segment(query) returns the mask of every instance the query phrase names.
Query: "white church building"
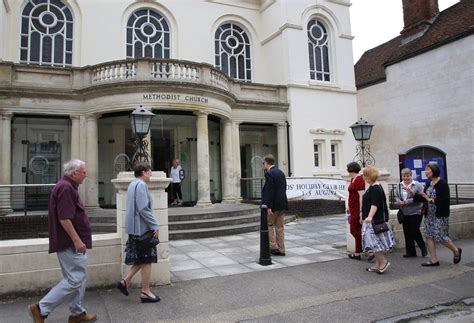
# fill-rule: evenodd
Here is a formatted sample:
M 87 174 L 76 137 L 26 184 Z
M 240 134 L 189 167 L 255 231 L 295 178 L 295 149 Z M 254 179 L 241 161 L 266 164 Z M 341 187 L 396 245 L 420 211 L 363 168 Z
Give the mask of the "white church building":
M 289 176 L 339 176 L 345 173 L 345 166 L 355 155 L 355 141 L 348 127 L 357 120 L 356 94 L 348 0 L 135 0 L 2 0 L 0 6 L 0 184 L 54 183 L 61 177 L 61 165 L 72 157 L 87 161 L 88 178 L 82 193 L 87 207 L 112 206 L 116 204 L 114 189 L 110 181 L 117 176 L 133 153 L 129 116 L 132 111 L 141 106 L 155 114 L 148 139 L 154 170 L 169 172 L 172 159 L 179 158 L 186 175 L 183 185 L 184 200 L 201 205 L 224 201 L 237 201 L 242 198 L 244 183 L 248 179 L 262 177 L 262 157 L 269 153 L 275 154 L 278 166 Z

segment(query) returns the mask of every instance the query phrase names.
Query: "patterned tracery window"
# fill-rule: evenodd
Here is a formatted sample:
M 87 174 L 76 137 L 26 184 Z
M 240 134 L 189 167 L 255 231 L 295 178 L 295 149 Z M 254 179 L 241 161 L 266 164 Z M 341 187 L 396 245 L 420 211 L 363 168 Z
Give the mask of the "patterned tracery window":
M 61 0 L 29 0 L 25 5 L 21 17 L 20 54 L 20 62 L 24 63 L 54 66 L 71 66 L 72 62 L 73 28 L 73 17 L 69 8 Z
M 251 54 L 249 37 L 243 29 L 235 24 L 231 23 L 224 23 L 215 31 L 215 65 L 229 76 L 236 79 L 247 81 L 251 81 Z
M 170 58 L 170 30 L 169 25 L 165 18 L 162 15 L 155 11 L 150 9 L 141 9 L 134 12 L 129 18 L 127 24 L 127 58 L 139 58 L 143 57 L 156 58 Z
M 310 69 L 310 79 L 313 80 L 330 82 L 329 44 L 329 35 L 324 25 L 320 21 L 313 19 L 308 22 L 307 28 L 308 36 L 308 45 Z

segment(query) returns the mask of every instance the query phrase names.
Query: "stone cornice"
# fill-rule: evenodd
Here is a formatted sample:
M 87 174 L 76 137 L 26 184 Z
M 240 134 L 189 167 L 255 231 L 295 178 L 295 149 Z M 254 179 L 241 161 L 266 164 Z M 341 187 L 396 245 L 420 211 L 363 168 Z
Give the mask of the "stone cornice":
M 331 129 L 317 128 L 315 129 L 311 129 L 308 131 L 312 134 L 331 135 L 345 135 L 346 131 L 339 129 Z

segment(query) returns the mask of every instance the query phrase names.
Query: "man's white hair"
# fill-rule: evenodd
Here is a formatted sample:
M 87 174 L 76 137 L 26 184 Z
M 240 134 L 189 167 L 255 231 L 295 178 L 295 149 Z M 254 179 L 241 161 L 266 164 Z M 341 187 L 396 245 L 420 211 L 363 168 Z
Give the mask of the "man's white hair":
M 75 171 L 79 170 L 81 167 L 81 166 L 85 165 L 85 162 L 81 160 L 75 159 L 74 159 L 67 162 L 63 165 L 64 174 L 68 176 L 69 176 Z

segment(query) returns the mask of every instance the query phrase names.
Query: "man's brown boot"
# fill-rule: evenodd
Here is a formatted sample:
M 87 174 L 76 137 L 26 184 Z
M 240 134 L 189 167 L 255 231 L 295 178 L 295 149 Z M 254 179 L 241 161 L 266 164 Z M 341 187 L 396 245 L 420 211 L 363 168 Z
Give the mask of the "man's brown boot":
M 37 304 L 32 304 L 28 306 L 29 313 L 32 318 L 34 323 L 44 323 L 47 316 L 43 316 L 41 313 L 38 302 Z
M 97 316 L 94 314 L 83 312 L 83 313 L 77 316 L 69 316 L 69 318 L 68 322 L 71 323 L 89 322 L 93 322 L 97 320 Z

